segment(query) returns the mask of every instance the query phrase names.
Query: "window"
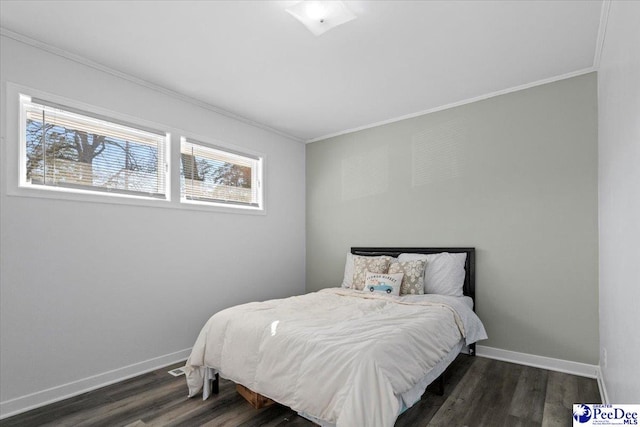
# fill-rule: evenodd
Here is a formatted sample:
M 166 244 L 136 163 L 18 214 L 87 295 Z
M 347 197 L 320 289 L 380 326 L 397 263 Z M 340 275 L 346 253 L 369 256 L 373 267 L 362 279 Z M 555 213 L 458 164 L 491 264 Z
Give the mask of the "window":
M 181 201 L 186 202 L 196 202 L 221 205 L 228 205 L 253 209 L 262 209 L 262 192 L 261 188 L 262 170 L 262 158 L 211 146 L 195 141 L 182 138 L 181 143 Z
M 254 215 L 266 215 L 263 186 L 264 158 L 262 154 L 226 146 L 225 143 L 209 144 L 206 137 L 201 139 L 176 128 L 87 105 L 35 89 L 7 83 L 7 96 L 12 107 L 7 112 L 8 122 L 18 124 L 7 128 L 7 140 L 20 142 L 16 144 L 7 144 L 6 158 L 7 192 L 10 196 L 31 197 L 191 210 L 233 212 Z
M 21 95 L 22 150 L 21 185 L 43 188 L 74 189 L 134 195 L 166 199 L 166 149 L 169 135 L 158 131 L 146 129 L 46 101 Z

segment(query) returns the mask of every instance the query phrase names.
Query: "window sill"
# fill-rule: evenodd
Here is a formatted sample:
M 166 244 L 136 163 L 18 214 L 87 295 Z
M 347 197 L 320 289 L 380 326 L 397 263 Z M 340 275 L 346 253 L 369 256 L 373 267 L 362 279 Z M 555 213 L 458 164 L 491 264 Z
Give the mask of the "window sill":
M 165 208 L 172 209 L 233 214 L 266 215 L 266 210 L 264 206 L 260 208 L 248 207 L 235 207 L 207 203 L 153 198 L 144 196 L 101 193 L 79 190 L 70 191 L 66 189 L 62 190 L 54 188 L 41 188 L 29 186 L 23 186 L 6 191 L 6 195 L 10 197 L 19 197 L 34 198 L 85 203 L 97 203 L 117 205 L 124 205 L 138 207 Z

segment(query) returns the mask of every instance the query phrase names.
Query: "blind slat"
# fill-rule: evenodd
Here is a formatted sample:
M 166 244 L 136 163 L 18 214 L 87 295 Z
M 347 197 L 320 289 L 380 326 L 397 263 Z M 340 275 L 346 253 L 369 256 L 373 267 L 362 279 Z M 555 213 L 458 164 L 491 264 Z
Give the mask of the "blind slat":
M 259 206 L 258 179 L 257 171 L 260 160 L 252 157 L 247 157 L 235 152 L 228 152 L 221 149 L 209 147 L 196 142 L 183 139 L 181 145 L 182 160 L 181 175 L 181 188 L 182 198 L 188 200 L 233 204 L 251 206 L 255 207 Z
M 116 119 L 70 107 L 38 98 L 31 98 L 31 103 L 47 107 L 58 110 L 77 114 L 86 117 L 88 117 L 106 122 L 123 126 L 130 129 L 134 129 L 164 137 L 167 135 L 165 133 L 154 129 L 143 126 L 137 125 Z
M 62 110 L 58 104 L 54 110 L 48 105 L 25 102 L 23 106 L 27 123 L 27 180 L 36 185 L 76 188 L 127 194 L 139 194 L 155 197 L 164 197 L 166 184 L 165 163 L 166 134 L 153 133 L 96 118 L 90 115 L 85 116 L 73 109 L 73 112 Z M 43 145 L 43 129 L 46 130 L 44 137 L 45 148 Z
M 241 156 L 237 154 L 225 152 L 221 150 L 202 146 L 191 142 L 187 142 L 180 145 L 182 154 L 194 155 L 201 158 L 222 163 L 230 163 L 250 167 L 255 163 L 257 159 Z
M 141 131 L 129 130 L 119 125 L 95 122 L 89 124 L 76 115 L 66 115 L 62 112 L 58 111 L 54 112 L 49 112 L 45 110 L 46 124 L 90 133 L 97 133 L 111 138 L 133 141 L 152 146 L 156 145 L 159 136 L 145 133 Z M 27 119 L 40 123 L 42 122 L 42 110 L 35 108 L 27 110 Z

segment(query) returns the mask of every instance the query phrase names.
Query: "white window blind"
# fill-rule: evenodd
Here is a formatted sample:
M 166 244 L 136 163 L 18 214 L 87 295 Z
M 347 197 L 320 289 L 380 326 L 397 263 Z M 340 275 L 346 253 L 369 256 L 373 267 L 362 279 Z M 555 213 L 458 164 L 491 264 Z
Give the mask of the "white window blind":
M 81 189 L 102 192 L 139 195 L 160 198 L 166 198 L 166 157 L 167 135 L 161 132 L 143 128 L 45 101 L 23 97 L 21 102 L 24 121 L 24 182 L 28 185 Z
M 258 157 L 211 146 L 195 141 L 182 138 L 181 143 L 181 200 L 186 201 L 195 201 L 255 208 L 261 208 L 262 201 L 261 180 L 261 173 L 262 159 Z

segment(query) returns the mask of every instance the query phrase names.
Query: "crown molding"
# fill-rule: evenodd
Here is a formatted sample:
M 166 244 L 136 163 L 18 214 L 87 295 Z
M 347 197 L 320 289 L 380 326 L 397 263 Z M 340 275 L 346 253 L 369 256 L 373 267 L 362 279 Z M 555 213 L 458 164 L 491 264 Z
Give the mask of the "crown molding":
M 306 140 L 225 110 L 208 103 L 134 76 L 106 66 L 81 56 L 4 28 L 0 26 L 0 35 L 45 51 L 131 82 L 174 98 L 263 130 L 280 135 L 297 142 L 311 143 L 384 125 L 468 104 L 506 94 L 586 74 L 598 69 L 605 36 L 608 17 L 611 0 L 603 0 L 598 36 L 594 58 L 594 65 L 588 68 L 489 93 L 425 110 L 332 133 Z
M 608 21 L 609 12 L 611 4 L 611 0 L 604 0 L 602 5 L 596 45 L 594 57 L 594 61 L 593 65 L 594 69 L 598 69 L 600 65 L 601 57 L 604 45 L 605 38 Z
M 13 31 L 0 26 L 0 35 L 64 58 L 133 83 L 155 91 L 176 99 L 243 123 L 287 138 L 297 142 L 304 142 L 303 138 L 297 137 L 269 126 L 252 120 L 203 101 L 140 78 L 109 67 L 79 55 Z
M 560 75 L 513 87 L 489 93 L 475 97 L 440 106 L 410 114 L 373 123 L 333 133 L 307 140 L 306 144 L 360 131 L 412 118 L 469 104 L 506 94 L 571 78 L 597 71 L 595 67 L 589 67 L 584 69 Z

